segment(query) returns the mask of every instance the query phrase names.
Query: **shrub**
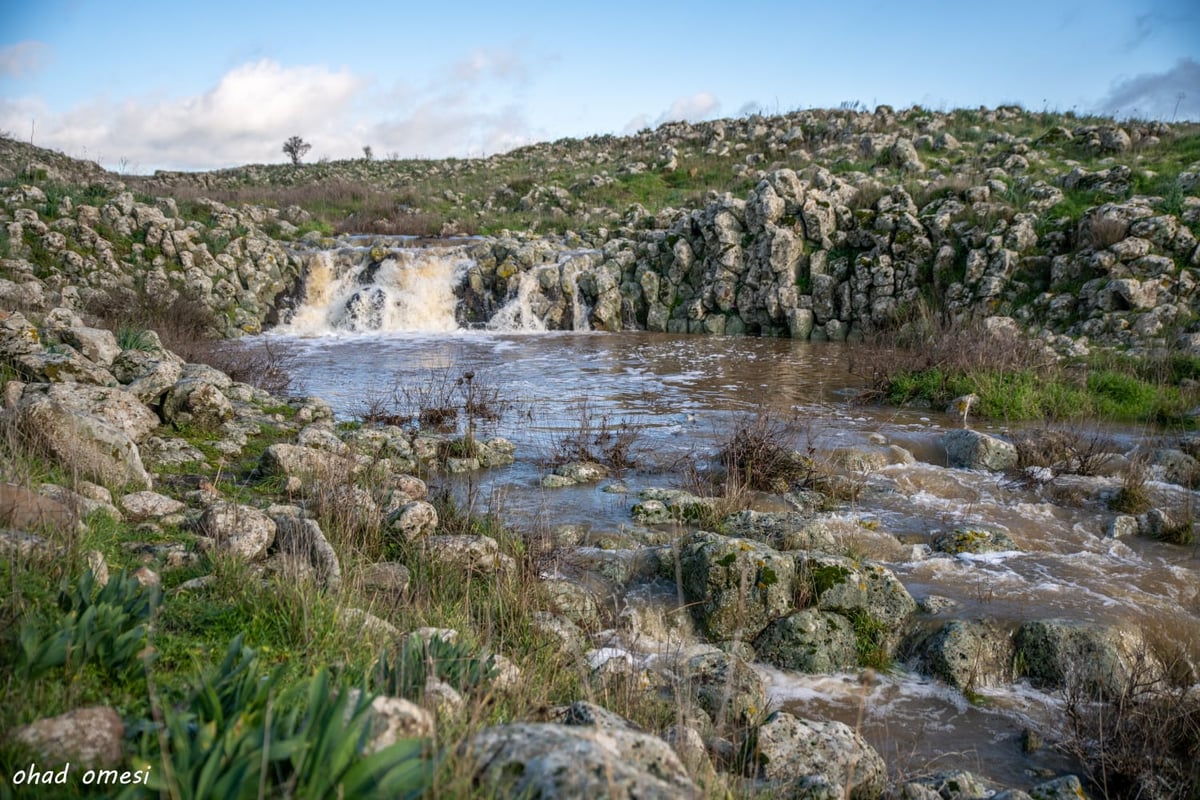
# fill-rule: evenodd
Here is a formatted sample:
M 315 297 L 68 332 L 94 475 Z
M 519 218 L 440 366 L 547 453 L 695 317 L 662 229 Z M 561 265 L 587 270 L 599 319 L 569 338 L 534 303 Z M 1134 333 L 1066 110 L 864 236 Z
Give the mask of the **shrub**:
M 815 474 L 814 449 L 810 441 L 805 456 L 795 450 L 801 432 L 795 421 L 782 418 L 768 408 L 760 408 L 756 412 L 739 416 L 718 452 L 718 458 L 728 474 L 750 489 L 781 492 L 798 483 L 807 483 Z
M 628 420 L 612 424 L 608 415 L 600 414 L 599 420 L 588 399 L 582 398 L 573 404 L 578 414 L 578 426 L 553 438 L 550 464 L 560 464 L 582 461 L 600 463 L 619 470 L 634 466 L 636 459 L 635 449 L 641 434 L 641 427 Z

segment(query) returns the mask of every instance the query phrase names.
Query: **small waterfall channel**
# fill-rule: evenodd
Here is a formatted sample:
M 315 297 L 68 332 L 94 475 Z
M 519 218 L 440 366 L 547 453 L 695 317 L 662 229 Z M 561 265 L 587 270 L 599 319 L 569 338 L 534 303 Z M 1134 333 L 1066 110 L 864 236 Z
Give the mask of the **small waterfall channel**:
M 284 321 L 276 332 L 305 336 L 319 336 L 336 333 L 443 333 L 466 329 L 482 329 L 501 332 L 543 332 L 549 330 L 589 330 L 590 306 L 581 295 L 578 277 L 592 263 L 588 251 L 564 251 L 552 263 L 538 264 L 509 275 L 484 275 L 469 243 L 431 246 L 371 241 L 313 253 L 293 309 L 284 315 Z
M 858 554 L 888 567 L 922 606 L 921 626 L 995 624 L 1006 638 L 1024 621 L 1051 619 L 1140 630 L 1174 643 L 1194 665 L 1200 657 L 1200 550 L 1105 533 L 1114 516 L 1103 500 L 1121 481 L 1112 474 L 1042 486 L 990 473 L 947 468 L 940 437 L 963 421 L 935 410 L 871 408 L 850 402 L 861 382 L 852 369 L 856 345 L 757 338 L 633 333 L 571 335 L 595 326 L 587 285 L 593 254 L 572 251 L 522 270 L 485 270 L 475 245 L 465 242 L 447 246 L 353 245 L 314 254 L 301 294 L 285 323 L 271 333 L 294 358 L 295 391 L 325 397 L 341 417 L 353 416 L 362 397 L 398 384 L 418 385 L 435 373 L 488 375 L 523 412 L 498 422 L 487 434 L 508 437 L 517 446 L 517 463 L 473 477 L 479 496 L 502 499 L 499 514 L 525 529 L 570 527 L 579 547 L 559 567 L 563 575 L 592 587 L 611 627 L 592 633 L 593 661 L 615 658 L 644 666 L 706 648 L 673 584 L 628 582 L 646 545 L 673 540 L 684 531 L 641 524 L 630 513 L 643 489 L 680 486 L 678 474 L 640 468 L 595 484 L 548 490 L 541 483 L 554 439 L 578 425 L 577 402 L 586 399 L 596 414 L 635 423 L 655 463 L 697 461 L 709 453 L 735 416 L 762 405 L 810 421 L 811 442 L 823 458 L 847 458 L 862 492 L 821 519 L 824 527 Z M 969 696 L 903 662 L 884 672 L 809 675 L 756 663 L 774 705 L 803 717 L 836 719 L 861 728 L 898 774 L 958 766 L 1007 786 L 1030 788 L 1039 772 L 1079 769 L 1049 747 L 1027 755 L 1020 746 L 1022 730 L 1061 731 L 1063 696 L 1024 681 L 980 680 Z M 980 528 L 1007 533 L 1014 548 L 982 554 L 934 552 L 929 543 L 940 533 L 958 528 Z M 1145 430 L 1105 429 L 1125 454 L 1156 436 Z M 1192 504 L 1200 494 L 1152 478 L 1150 487 Z M 789 511 L 774 497 L 754 499 L 756 512 Z M 1017 432 L 1000 424 L 976 427 L 1001 436 Z

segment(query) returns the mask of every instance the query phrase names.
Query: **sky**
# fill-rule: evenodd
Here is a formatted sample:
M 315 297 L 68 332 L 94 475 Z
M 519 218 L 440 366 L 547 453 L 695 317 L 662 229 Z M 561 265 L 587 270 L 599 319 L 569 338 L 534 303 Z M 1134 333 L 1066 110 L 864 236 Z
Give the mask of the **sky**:
M 1018 103 L 1031 110 L 1070 110 L 1159 119 L 1200 119 L 1200 4 L 1190 0 L 968 0 L 729 2 L 569 2 L 438 2 L 260 2 L 256 0 L 165 3 L 160 0 L 0 0 L 0 133 L 135 175 L 166 169 L 200 170 L 286 160 L 281 144 L 295 134 L 313 146 L 305 160 L 363 157 L 365 146 L 377 157 L 427 158 L 483 156 L 542 140 L 633 132 L 672 120 L 692 121 L 861 103 L 948 109 Z

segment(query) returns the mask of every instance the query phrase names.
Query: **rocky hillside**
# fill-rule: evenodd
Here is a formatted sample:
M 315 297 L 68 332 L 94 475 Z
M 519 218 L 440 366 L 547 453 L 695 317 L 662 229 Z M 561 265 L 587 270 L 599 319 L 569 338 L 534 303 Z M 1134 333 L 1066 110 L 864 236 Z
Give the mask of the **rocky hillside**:
M 558 261 L 563 246 L 593 250 L 587 261 L 538 279 L 550 327 L 572 324 L 562 305 L 581 292 L 591 328 L 783 335 L 816 339 L 854 338 L 901 322 L 921 303 L 949 317 L 1005 315 L 1068 351 L 1083 337 L 1110 345 L 1194 345 L 1200 218 L 1200 129 L 1191 124 L 1129 123 L 1027 112 L 1017 108 L 942 113 L 881 107 L 873 111 L 814 111 L 695 124 L 672 123 L 632 136 L 558 141 L 480 160 L 410 161 L 365 159 L 304 165 L 260 165 L 208 173 L 164 173 L 121 181 L 83 164 L 8 141 L 0 151 L 9 180 L 2 190 L 6 219 L 2 294 L 94 312 L 182 301 L 212 311 L 211 328 L 225 335 L 254 330 L 276 319 L 279 303 L 299 290 L 312 250 L 336 245 L 328 234 L 347 232 L 494 232 L 476 252 L 479 267 L 460 289 L 467 321 L 480 322 L 516 295 L 522 272 Z

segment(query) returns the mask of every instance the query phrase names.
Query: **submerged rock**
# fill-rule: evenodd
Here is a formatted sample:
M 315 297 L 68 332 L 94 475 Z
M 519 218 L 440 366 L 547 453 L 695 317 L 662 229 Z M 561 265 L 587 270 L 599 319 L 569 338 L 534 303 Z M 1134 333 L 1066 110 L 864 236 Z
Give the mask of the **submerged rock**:
M 1018 454 L 1015 446 L 999 438 L 967 429 L 959 429 L 944 434 L 941 441 L 947 455 L 947 463 L 949 467 L 994 471 L 1002 471 L 1014 468 L 1018 462 Z

